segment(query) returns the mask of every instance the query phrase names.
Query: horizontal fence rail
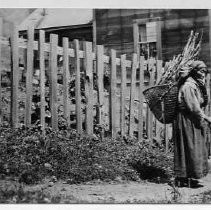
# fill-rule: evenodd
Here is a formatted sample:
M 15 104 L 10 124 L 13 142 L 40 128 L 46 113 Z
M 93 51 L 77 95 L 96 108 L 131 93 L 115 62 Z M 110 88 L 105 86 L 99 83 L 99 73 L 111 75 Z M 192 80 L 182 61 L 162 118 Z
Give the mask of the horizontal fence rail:
M 27 49 L 27 39 L 22 38 L 18 38 L 18 42 L 19 48 Z M 9 42 L 8 38 L 2 37 L 1 35 L 1 43 L 4 45 L 10 46 L 10 42 Z M 64 55 L 64 51 L 62 47 L 59 46 L 58 45 L 56 50 L 58 55 Z M 45 52 L 50 52 L 50 44 L 48 43 L 44 43 L 43 47 Z M 75 57 L 75 53 L 74 49 L 68 49 L 68 55 L 71 57 Z M 34 41 L 33 44 L 33 50 L 38 50 L 39 43 L 38 41 Z M 103 58 L 104 63 L 109 63 L 110 61 L 110 57 L 106 55 L 104 55 Z M 79 50 L 79 58 L 85 58 L 85 52 L 81 50 Z M 132 63 L 131 61 L 127 60 L 125 62 L 126 67 L 131 67 Z M 120 58 L 116 58 L 116 65 L 120 66 L 121 61 Z M 92 56 L 93 60 L 96 60 L 96 54 L 94 53 L 92 53 Z

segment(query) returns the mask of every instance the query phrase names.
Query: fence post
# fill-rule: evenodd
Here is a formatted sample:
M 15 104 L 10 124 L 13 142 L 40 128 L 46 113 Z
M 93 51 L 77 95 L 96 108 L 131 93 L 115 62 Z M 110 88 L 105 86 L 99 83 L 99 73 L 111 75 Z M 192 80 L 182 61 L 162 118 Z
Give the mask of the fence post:
M 129 117 L 130 115 L 129 120 L 129 136 L 133 136 L 134 128 L 134 109 L 135 111 L 134 102 L 135 97 L 136 83 L 136 77 L 137 61 L 137 54 L 133 54 L 132 66 L 131 75 L 131 81 L 130 98 L 130 110 Z
M 43 134 L 44 136 L 45 134 L 45 103 L 46 105 L 45 98 L 45 58 L 44 51 L 45 35 L 45 31 L 40 30 L 39 33 L 39 56 L 40 74 L 40 107 L 40 116 L 41 126 Z
M 50 101 L 51 119 L 52 130 L 57 130 L 58 128 L 58 120 L 57 99 L 57 51 L 58 39 L 58 35 L 52 34 L 50 36 Z
M 33 57 L 34 53 L 33 52 L 34 34 L 34 30 L 33 26 L 29 26 L 27 34 L 27 63 L 26 80 L 26 108 L 25 119 L 25 123 L 26 127 L 30 127 L 31 125 L 31 116 L 32 98 L 33 93 L 32 90 L 32 86 L 33 68 Z
M 2 84 L 1 78 L 2 70 L 2 66 L 1 57 L 2 59 L 1 50 L 1 39 L 0 42 L 0 124 L 2 121 L 2 93 L 1 82 Z M 0 39 L 3 34 L 3 30 L 2 32 L 3 28 L 3 20 L 0 16 Z
M 84 42 L 85 60 L 84 58 L 85 64 L 85 79 L 86 77 L 85 83 L 86 101 L 87 101 L 86 108 L 86 118 L 85 116 L 86 124 L 86 130 L 87 134 L 92 135 L 93 133 L 93 67 L 92 48 L 92 43 L 90 42 Z
M 152 140 L 153 136 L 153 126 L 154 128 L 153 121 L 153 115 L 150 109 L 149 108 L 148 106 L 148 112 L 147 127 L 147 135 L 148 139 Z M 154 67 L 155 61 L 154 59 L 150 58 L 148 63 L 148 67 L 150 74 L 150 78 L 149 87 L 152 87 L 154 85 L 155 79 L 155 71 Z
M 143 99 L 144 95 L 143 97 L 144 83 L 144 58 L 142 55 L 140 58 L 139 68 L 140 66 L 140 70 L 139 87 L 139 113 L 138 120 L 139 118 L 138 132 L 138 136 L 139 140 L 141 140 L 143 136 L 143 107 L 144 109 L 143 104 Z
M 103 125 L 104 121 L 103 116 L 104 112 L 103 114 L 104 97 L 104 85 L 103 81 L 104 69 L 104 58 L 103 60 L 104 52 L 104 46 L 100 45 L 97 45 L 96 53 L 97 53 L 96 57 L 97 71 L 97 76 L 98 94 L 98 112 L 99 114 L 98 119 L 98 123 L 101 125 Z M 102 134 L 103 136 L 103 133 Z
M 70 79 L 69 70 L 69 57 L 68 53 L 69 45 L 69 39 L 65 37 L 63 39 L 63 115 L 66 121 L 68 126 L 70 125 L 70 114 L 68 109 L 68 105 L 70 101 L 69 100 L 68 87 L 69 77 Z
M 163 128 L 163 124 L 161 124 L 157 119 L 156 122 L 156 138 L 157 142 L 161 143 L 161 131 Z M 162 60 L 157 60 L 157 64 L 156 62 L 157 68 L 157 77 L 156 84 L 158 84 L 158 82 L 159 82 L 162 75 Z
M 79 41 L 75 39 L 74 42 L 75 60 L 75 70 L 76 74 L 75 85 L 75 90 L 76 108 L 76 115 L 77 131 L 80 135 L 82 132 L 82 119 L 81 102 L 81 88 L 80 77 L 81 79 L 80 70 L 80 66 L 79 49 Z
M 110 127 L 112 138 L 115 138 L 116 136 L 116 51 L 112 49 L 111 50 L 111 68 L 110 85 Z
M 120 112 L 121 116 L 120 114 L 120 121 L 121 135 L 124 136 L 125 134 L 125 98 L 126 82 L 126 67 L 125 63 L 126 59 L 126 55 L 124 54 L 125 55 L 121 55 L 121 97 Z
M 18 42 L 18 37 L 19 39 L 18 29 L 17 25 L 13 25 L 13 28 L 11 34 L 11 47 L 12 65 L 12 85 L 11 104 L 11 123 L 13 128 L 17 128 L 18 126 L 18 91 L 19 73 L 19 61 Z

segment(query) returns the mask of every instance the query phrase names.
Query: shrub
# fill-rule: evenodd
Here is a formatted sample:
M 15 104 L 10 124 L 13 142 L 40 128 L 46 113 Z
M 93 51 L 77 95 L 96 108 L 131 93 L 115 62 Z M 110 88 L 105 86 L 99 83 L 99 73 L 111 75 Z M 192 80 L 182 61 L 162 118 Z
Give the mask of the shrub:
M 78 136 L 74 130 L 62 130 L 55 132 L 48 128 L 45 138 L 42 136 L 41 131 L 37 128 L 31 128 L 29 129 L 21 128 L 13 130 L 6 127 L 0 129 L 1 134 L 0 147 L 0 174 L 18 177 L 19 181 L 28 184 L 32 184 L 37 182 L 47 176 L 56 176 L 57 179 L 66 179 L 70 183 L 78 183 L 97 179 L 104 180 L 114 180 L 116 179 L 138 181 L 140 177 L 144 179 L 149 178 L 153 181 L 154 177 L 144 177 L 143 174 L 146 174 L 146 169 L 155 170 L 149 172 L 156 175 L 155 171 L 160 171 L 157 175 L 164 178 L 168 178 L 171 174 L 171 170 L 172 160 L 171 156 L 166 156 L 163 147 L 155 147 L 149 143 L 143 142 L 139 142 L 134 139 L 119 138 L 115 139 L 109 138 L 101 139 L 96 137 L 84 135 Z
M 133 152 L 128 163 L 130 165 L 138 172 L 141 179 L 154 181 L 159 182 L 165 182 L 173 177 L 173 154 L 171 150 L 167 152 L 166 153 L 165 147 L 164 145 L 152 144 L 150 141 L 144 140 L 134 147 Z

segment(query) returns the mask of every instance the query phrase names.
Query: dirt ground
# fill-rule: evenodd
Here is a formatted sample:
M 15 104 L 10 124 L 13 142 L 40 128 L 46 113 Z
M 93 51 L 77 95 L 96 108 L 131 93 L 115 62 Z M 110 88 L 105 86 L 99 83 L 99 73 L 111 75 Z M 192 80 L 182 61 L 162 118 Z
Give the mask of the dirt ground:
M 175 191 L 170 185 L 166 184 L 159 184 L 147 182 L 129 182 L 117 181 L 108 183 L 104 183 L 99 181 L 92 182 L 84 184 L 73 184 L 71 185 L 65 182 L 59 181 L 54 183 L 50 182 L 46 182 L 42 184 L 33 186 L 27 186 L 27 190 L 32 191 L 41 189 L 45 192 L 49 194 L 53 197 L 59 196 L 62 198 L 61 203 L 94 203 L 92 204 L 101 203 L 105 203 L 109 204 L 118 203 L 129 203 L 133 204 L 142 203 L 166 203 L 170 202 L 181 203 L 201 203 L 202 193 L 204 193 L 211 190 L 211 173 L 203 179 L 203 187 L 197 188 L 196 189 L 183 187 L 184 188 L 178 188 L 177 187 Z M 211 203 L 211 198 L 210 200 L 206 203 Z

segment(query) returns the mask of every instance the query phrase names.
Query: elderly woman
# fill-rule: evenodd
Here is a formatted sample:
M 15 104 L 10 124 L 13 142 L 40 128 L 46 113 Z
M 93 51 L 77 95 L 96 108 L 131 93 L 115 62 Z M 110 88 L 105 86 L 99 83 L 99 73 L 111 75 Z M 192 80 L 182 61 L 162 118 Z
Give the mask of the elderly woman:
M 187 74 L 183 71 L 183 82 L 179 84 L 178 105 L 178 111 L 177 118 L 174 124 L 174 141 L 175 147 L 174 151 L 175 175 L 176 176 L 175 180 L 177 185 L 184 186 L 188 186 L 194 187 L 198 185 L 200 178 L 204 177 L 208 172 L 208 157 L 205 139 L 205 129 L 207 122 L 211 124 L 211 117 L 206 116 L 204 113 L 204 109 L 207 104 L 208 100 L 207 93 L 205 85 L 205 77 L 208 72 L 205 63 L 201 61 L 194 61 L 191 66 L 191 71 Z

